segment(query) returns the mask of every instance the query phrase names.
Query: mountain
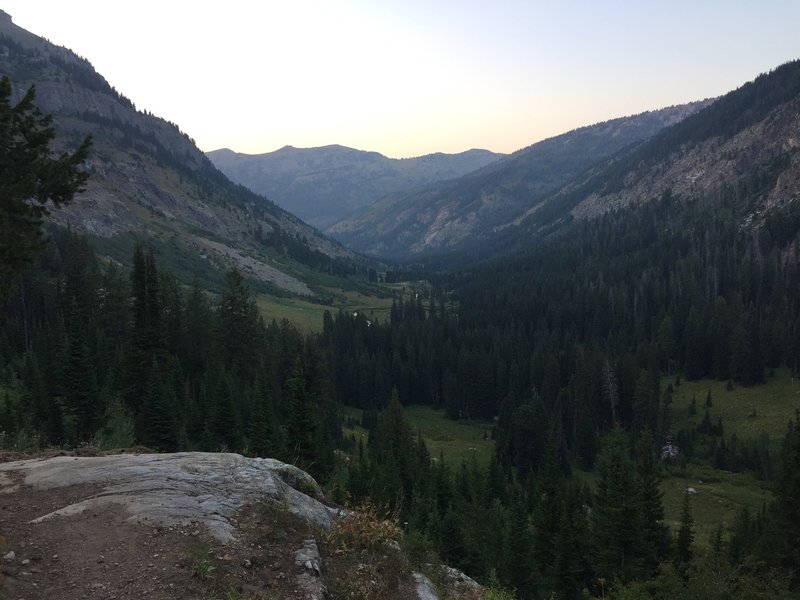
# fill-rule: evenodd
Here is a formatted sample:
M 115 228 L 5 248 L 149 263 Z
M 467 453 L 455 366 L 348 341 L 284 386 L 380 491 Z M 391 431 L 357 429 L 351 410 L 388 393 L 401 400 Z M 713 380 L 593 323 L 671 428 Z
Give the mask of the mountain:
M 388 257 L 409 257 L 417 255 L 448 252 L 469 246 L 491 234 L 492 230 L 524 215 L 527 210 L 565 185 L 601 159 L 611 155 L 625 147 L 648 137 L 665 127 L 681 120 L 705 106 L 707 101 L 688 104 L 617 119 L 578 129 L 529 146 L 463 177 L 431 185 L 422 190 L 395 194 L 352 217 L 341 221 L 327 231 L 355 250 Z
M 717 204 L 734 199 L 734 210 L 743 218 L 738 227 L 760 221 L 769 213 L 787 208 L 800 194 L 800 59 L 785 64 L 729 93 L 682 121 L 600 163 L 581 177 L 529 210 L 525 218 L 518 221 L 525 237 L 534 231 L 560 221 L 592 218 L 610 211 L 667 198 L 677 201 Z
M 287 146 L 273 152 L 255 155 L 237 153 L 225 148 L 207 153 L 212 162 L 232 180 L 266 196 L 291 213 L 323 230 L 363 209 L 390 194 L 405 193 L 439 181 L 457 178 L 493 162 L 504 156 L 485 150 L 474 149 L 456 154 L 437 153 L 408 159 L 392 159 L 375 152 L 368 152 L 337 145 L 303 149 Z
M 14 25 L 10 16 L 0 10 L 0 74 L 9 76 L 17 99 L 33 84 L 36 88 L 36 103 L 44 113 L 52 113 L 57 134 L 56 150 L 75 146 L 88 133 L 95 141 L 86 167 L 90 174 L 87 189 L 66 208 L 52 211 L 52 220 L 92 236 L 99 251 L 120 262 L 129 262 L 134 240 L 153 247 L 162 261 L 186 280 L 197 277 L 208 282 L 220 280 L 222 272 L 235 265 L 251 278 L 293 293 L 309 296 L 315 293 L 305 280 L 310 270 L 343 271 L 352 270 L 353 254 L 269 201 L 229 181 L 176 125 L 137 109 L 131 101 L 118 93 L 86 60 Z

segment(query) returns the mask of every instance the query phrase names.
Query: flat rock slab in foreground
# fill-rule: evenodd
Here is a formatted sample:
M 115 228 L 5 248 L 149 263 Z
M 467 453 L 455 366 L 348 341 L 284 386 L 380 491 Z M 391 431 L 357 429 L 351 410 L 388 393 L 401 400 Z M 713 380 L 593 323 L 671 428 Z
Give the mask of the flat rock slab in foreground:
M 318 501 L 322 496 L 319 486 L 308 474 L 298 468 L 273 459 L 246 458 L 238 454 L 189 452 L 170 454 L 125 454 L 96 457 L 59 457 L 25 460 L 0 464 L 0 494 L 16 493 L 21 483 L 35 489 L 46 490 L 82 485 L 95 485 L 100 491 L 35 518 L 32 522 L 38 522 L 60 516 L 67 516 L 110 505 L 123 505 L 130 516 L 127 520 L 162 525 L 187 524 L 193 522 L 204 524 L 212 535 L 220 541 L 228 541 L 234 538 L 235 529 L 230 520 L 244 504 L 250 501 L 273 501 L 309 523 L 328 527 L 337 512 Z

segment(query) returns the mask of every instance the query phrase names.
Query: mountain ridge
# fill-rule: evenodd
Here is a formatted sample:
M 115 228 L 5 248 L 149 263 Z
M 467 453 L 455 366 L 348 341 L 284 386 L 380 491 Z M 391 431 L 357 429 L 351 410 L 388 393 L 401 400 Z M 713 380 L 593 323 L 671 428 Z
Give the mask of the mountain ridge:
M 493 229 L 517 218 L 536 201 L 559 189 L 600 159 L 644 138 L 700 109 L 710 101 L 706 100 L 615 119 L 583 127 L 540 141 L 457 179 L 435 184 L 416 192 L 391 196 L 349 219 L 341 221 L 327 230 L 338 239 L 360 252 L 397 258 L 407 258 L 436 253 L 450 253 L 472 245 L 480 238 L 485 238 Z
M 415 157 L 395 159 L 374 151 L 361 150 L 338 144 L 310 148 L 299 148 L 289 145 L 268 153 L 252 154 L 239 153 L 226 148 L 206 153 L 215 165 L 233 180 L 269 198 L 287 210 L 324 231 L 333 224 L 367 207 L 389 194 L 419 188 L 430 183 L 459 177 L 506 156 L 481 149 L 472 149 L 452 154 L 438 152 Z
M 572 218 L 590 218 L 615 210 L 670 196 L 683 199 L 717 202 L 722 196 L 760 194 L 748 218 L 791 202 L 800 195 L 800 116 L 800 60 L 788 62 L 744 84 L 685 120 L 601 163 L 545 200 L 521 222 L 524 236 L 559 219 Z M 538 209 L 551 215 L 543 219 L 534 217 Z
M 218 273 L 212 277 L 221 278 L 221 272 L 235 266 L 254 279 L 289 292 L 307 296 L 315 295 L 297 268 L 354 268 L 333 266 L 336 262 L 353 263 L 356 255 L 263 197 L 229 181 L 176 125 L 137 109 L 134 103 L 117 92 L 87 60 L 16 26 L 6 12 L 0 19 L 0 73 L 9 76 L 16 97 L 35 84 L 37 105 L 42 111 L 53 115 L 57 135 L 53 150 L 60 152 L 88 134 L 95 140 L 86 168 L 90 174 L 86 189 L 68 206 L 51 212 L 51 220 L 100 239 L 114 260 L 128 261 L 131 235 L 142 242 L 173 253 L 186 278 L 197 272 Z

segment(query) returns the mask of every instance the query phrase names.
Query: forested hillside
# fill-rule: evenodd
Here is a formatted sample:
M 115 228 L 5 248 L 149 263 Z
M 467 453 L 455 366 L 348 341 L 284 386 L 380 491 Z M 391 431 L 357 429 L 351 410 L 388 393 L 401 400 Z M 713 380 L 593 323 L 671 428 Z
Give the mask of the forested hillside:
M 35 85 L 35 104 L 45 113 L 52 114 L 58 136 L 53 147 L 59 152 L 90 134 L 94 141 L 85 169 L 91 175 L 77 202 L 52 211 L 49 219 L 94 237 L 99 253 L 128 266 L 136 242 L 148 244 L 168 260 L 177 277 L 187 284 L 196 276 L 206 285 L 219 287 L 227 270 L 235 267 L 269 287 L 309 298 L 322 293 L 313 288 L 313 271 L 341 275 L 367 270 L 353 254 L 265 198 L 227 180 L 179 127 L 148 112 L 138 110 L 132 101 L 118 93 L 87 61 L 66 48 L 59 47 L 15 25 L 10 16 L 0 10 L 0 75 L 7 76 L 12 85 L 12 105 Z
M 243 276 L 236 271 L 227 273 L 225 290 L 214 298 L 197 285 L 187 289 L 169 271 L 160 271 L 151 252 L 136 246 L 131 273 L 100 264 L 85 238 L 69 231 L 56 231 L 38 268 L 15 281 L 0 320 L 0 356 L 4 366 L 0 379 L 2 445 L 22 450 L 50 446 L 72 447 L 89 444 L 102 448 L 119 448 L 142 444 L 161 451 L 200 449 L 214 451 L 225 449 L 260 456 L 283 457 L 324 477 L 331 467 L 332 453 L 338 435 L 336 411 L 327 381 L 325 362 L 313 338 L 305 338 L 287 323 L 263 323 Z
M 794 598 L 800 593 L 800 408 L 794 386 L 800 365 L 800 207 L 793 171 L 797 146 L 779 126 L 764 141 L 766 159 L 742 162 L 734 180 L 711 188 L 671 189 L 577 219 L 566 216 L 577 204 L 543 205 L 535 240 L 522 252 L 463 270 L 404 282 L 398 273 L 385 274 L 395 298 L 388 321 L 358 312 L 326 312 L 320 335 L 303 336 L 287 322 L 264 322 L 243 273 L 231 268 L 217 291 L 181 282 L 147 245 L 135 244 L 125 266 L 96 254 L 85 235 L 53 226 L 38 260 L 0 268 L 0 446 L 15 453 L 54 448 L 91 452 L 142 445 L 164 452 L 187 449 L 225 450 L 289 460 L 320 478 L 334 502 L 369 508 L 402 528 L 404 552 L 418 569 L 444 560 L 489 585 L 489 598 L 557 599 L 602 598 Z M 607 165 L 571 185 L 612 192 L 635 183 L 615 167 L 634 155 L 649 173 L 663 167 L 698 137 L 751 135 L 748 157 L 759 146 L 752 123 L 778 122 L 798 92 L 795 63 L 781 68 L 697 114 L 692 129 L 667 130 L 660 142 L 627 150 Z M 728 390 L 773 384 L 778 373 L 790 381 L 782 415 L 795 415 L 776 432 L 759 430 L 761 406 L 750 406 L 753 429 L 731 433 L 721 415 L 720 397 L 693 398 L 686 409 L 694 419 L 678 418 L 675 399 L 686 381 L 717 380 Z M 487 465 L 467 457 L 458 465 L 436 456 L 410 424 L 403 405 L 435 406 L 453 419 L 482 419 L 495 446 Z M 744 504 L 733 521 L 713 527 L 713 534 L 699 541 L 691 474 L 700 467 L 713 478 L 738 476 L 739 486 L 756 485 L 768 492 L 761 506 Z M 680 515 L 668 523 L 662 482 L 682 475 Z M 342 405 L 363 409 L 359 425 L 368 432 L 366 440 L 342 435 Z M 13 203 L 6 187 L 4 220 L 26 214 L 25 201 Z M 16 173 L 19 148 L 8 143 L 0 167 Z M 81 174 L 65 195 L 84 182 Z
M 408 259 L 445 256 L 451 264 L 466 264 L 464 252 L 479 246 L 498 228 L 525 216 L 526 212 L 592 166 L 629 145 L 640 141 L 694 113 L 710 101 L 703 101 L 620 118 L 580 128 L 536 143 L 464 176 L 429 185 L 419 190 L 407 190 L 393 194 L 332 227 L 329 232 L 355 249 L 377 255 Z

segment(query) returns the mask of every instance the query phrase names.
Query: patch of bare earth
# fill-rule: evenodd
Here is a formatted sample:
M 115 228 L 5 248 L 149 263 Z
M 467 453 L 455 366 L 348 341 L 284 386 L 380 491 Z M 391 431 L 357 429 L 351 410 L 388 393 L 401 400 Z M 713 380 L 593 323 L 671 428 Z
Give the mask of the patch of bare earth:
M 305 599 L 305 594 L 296 584 L 304 569 L 294 563 L 294 552 L 303 546 L 303 540 L 320 534 L 313 527 L 280 509 L 261 504 L 246 506 L 235 520 L 237 536 L 235 541 L 225 544 L 216 541 L 199 525 L 162 527 L 129 522 L 125 507 L 111 505 L 72 516 L 54 518 L 32 525 L 31 520 L 102 491 L 100 486 L 79 485 L 55 490 L 37 491 L 23 484 L 20 477 L 18 490 L 0 496 L 0 534 L 6 539 L 0 555 L 5 557 L 0 568 L 5 579 L 3 590 L 9 600 L 148 599 L 186 600 L 191 599 Z
M 248 491 L 258 490 L 268 477 L 299 476 L 286 465 L 229 455 L 125 455 L 113 469 L 101 458 L 61 460 L 67 453 L 56 451 L 37 454 L 39 461 L 17 461 L 31 456 L 0 454 L 4 469 L 0 470 L 0 600 L 129 600 L 148 599 L 191 600 L 403 600 L 435 597 L 417 594 L 422 576 L 414 573 L 399 545 L 400 530 L 367 505 L 360 511 L 344 511 L 327 529 L 312 518 L 309 506 L 295 514 L 289 511 L 312 499 L 287 488 L 282 495 L 264 484 L 264 494 L 251 494 L 237 510 L 225 510 L 225 503 L 246 480 Z M 147 493 L 177 486 L 179 473 L 191 478 L 203 474 L 196 484 L 206 505 L 214 480 L 220 512 L 198 512 L 197 520 L 163 518 L 166 507 L 181 513 L 188 506 L 168 494 L 145 503 L 101 502 L 124 477 L 140 501 Z M 440 576 L 448 598 L 478 598 L 482 589 L 473 582 L 466 596 Z M 225 535 L 211 536 L 216 516 L 226 521 Z M 222 468 L 235 470 L 228 482 L 213 479 Z M 85 484 L 62 485 L 77 473 L 86 474 Z M 73 462 L 83 460 L 83 470 L 68 471 Z M 138 465 L 152 469 L 144 474 L 132 468 Z M 184 472 L 173 467 L 189 464 L 192 468 Z M 82 512 L 64 509 L 81 505 Z M 45 487 L 48 482 L 62 487 Z

